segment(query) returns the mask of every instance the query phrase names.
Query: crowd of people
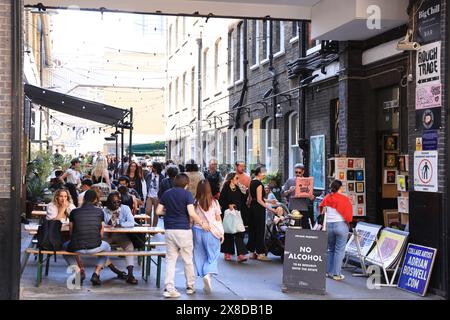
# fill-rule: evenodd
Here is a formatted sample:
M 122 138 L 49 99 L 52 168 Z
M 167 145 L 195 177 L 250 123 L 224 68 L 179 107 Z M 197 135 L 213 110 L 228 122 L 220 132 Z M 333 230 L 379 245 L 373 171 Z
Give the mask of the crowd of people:
M 186 280 L 186 294 L 194 294 L 195 275 L 202 277 L 205 291 L 211 292 L 211 276 L 218 273 L 218 260 L 222 253 L 225 261 L 245 262 L 249 259 L 260 261 L 270 261 L 265 244 L 265 236 L 267 215 L 281 215 L 272 205 L 277 199 L 263 183 L 267 172 L 263 165 L 257 166 L 248 175 L 244 161 L 237 161 L 233 170 L 224 178 L 218 170 L 217 159 L 211 159 L 206 170 L 202 171 L 193 159 L 184 165 L 175 165 L 172 161 L 139 163 L 125 158 L 117 165 L 111 165 L 110 159 L 98 153 L 94 159 L 90 172 L 81 172 L 79 159 L 72 160 L 70 168 L 58 177 L 59 186 L 54 194 L 54 201 L 47 206 L 47 219 L 69 223 L 70 235 L 63 247 L 67 250 L 84 253 L 95 253 L 111 250 L 111 245 L 116 245 L 126 251 L 133 251 L 136 247 L 131 236 L 114 233 L 103 234 L 104 227 L 131 227 L 135 225 L 134 215 L 145 212 L 150 218 L 150 226 L 158 227 L 159 218 L 163 218 L 166 246 L 165 297 L 175 298 L 181 296 L 175 287 L 175 265 L 179 254 L 183 261 Z M 344 239 L 348 233 L 349 211 L 348 204 L 341 205 L 346 200 L 339 196 L 341 183 L 335 181 L 331 186 L 331 192 L 320 206 L 329 208 L 328 226 L 329 244 L 328 275 L 336 280 L 342 280 L 341 268 Z M 295 178 L 287 180 L 282 189 L 282 196 L 287 199 L 289 210 L 298 210 L 303 214 L 302 227 L 309 228 L 312 219 L 308 207 L 315 198 L 295 198 Z M 95 270 L 90 279 L 94 285 L 101 285 L 100 272 L 106 266 L 120 278 L 131 284 L 139 283 L 133 275 L 134 256 L 126 256 L 127 272 L 119 270 L 108 258 L 103 256 L 98 258 Z M 232 233 L 225 232 L 223 222 L 226 210 L 239 213 L 245 229 Z M 78 256 L 65 256 L 66 261 L 78 270 L 83 281 L 86 276 L 83 263 Z M 303 177 L 304 166 L 298 163 L 294 169 L 295 177 Z

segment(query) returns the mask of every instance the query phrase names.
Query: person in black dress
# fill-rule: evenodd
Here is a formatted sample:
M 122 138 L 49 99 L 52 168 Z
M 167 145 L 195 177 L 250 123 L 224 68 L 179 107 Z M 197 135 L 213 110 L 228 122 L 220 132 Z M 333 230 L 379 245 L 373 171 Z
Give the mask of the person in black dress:
M 239 176 L 234 172 L 232 172 L 227 175 L 226 180 L 220 193 L 219 202 L 222 212 L 222 220 L 224 212 L 228 209 L 232 210 L 232 209 L 240 211 L 242 216 L 242 209 L 245 204 L 245 194 L 243 194 L 238 186 Z M 248 252 L 245 246 L 244 241 L 245 232 L 239 232 L 235 234 L 224 233 L 224 241 L 221 247 L 221 252 L 224 253 L 224 258 L 226 261 L 230 261 L 237 250 L 237 262 L 243 262 L 247 260 L 247 256 L 246 255 Z
M 266 255 L 265 238 L 266 210 L 276 213 L 277 212 L 264 202 L 265 194 L 264 187 L 261 181 L 266 177 L 266 168 L 263 166 L 257 166 L 252 172 L 255 178 L 251 181 L 249 191 L 250 191 L 251 203 L 249 213 L 249 237 L 247 245 L 247 248 L 251 254 L 250 258 L 262 261 L 271 261 Z

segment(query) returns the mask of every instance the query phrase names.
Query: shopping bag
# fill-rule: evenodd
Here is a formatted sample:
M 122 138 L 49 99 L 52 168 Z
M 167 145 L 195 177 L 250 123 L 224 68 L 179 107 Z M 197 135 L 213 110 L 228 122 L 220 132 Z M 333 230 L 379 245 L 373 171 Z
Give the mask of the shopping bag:
M 223 225 L 224 231 L 224 232 L 229 234 L 233 234 L 241 232 L 245 232 L 245 228 L 241 215 L 240 211 L 236 210 L 231 210 L 227 209 L 224 213 Z
M 98 188 L 100 192 L 100 201 L 104 202 L 107 201 L 107 198 L 111 191 L 111 189 L 109 185 L 107 183 L 103 182 L 103 176 L 101 179 L 101 182 L 96 184 L 92 185 L 93 188 Z

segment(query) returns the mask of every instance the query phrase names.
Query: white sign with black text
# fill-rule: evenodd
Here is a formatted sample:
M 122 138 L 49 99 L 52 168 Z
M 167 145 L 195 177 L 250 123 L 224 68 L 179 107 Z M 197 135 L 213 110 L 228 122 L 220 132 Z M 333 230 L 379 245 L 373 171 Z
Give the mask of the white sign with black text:
M 438 192 L 438 151 L 416 151 L 414 154 L 414 191 L 431 192 Z
M 417 53 L 416 70 L 416 80 L 417 84 L 421 84 L 439 82 L 441 81 L 441 41 L 440 41 L 421 46 Z

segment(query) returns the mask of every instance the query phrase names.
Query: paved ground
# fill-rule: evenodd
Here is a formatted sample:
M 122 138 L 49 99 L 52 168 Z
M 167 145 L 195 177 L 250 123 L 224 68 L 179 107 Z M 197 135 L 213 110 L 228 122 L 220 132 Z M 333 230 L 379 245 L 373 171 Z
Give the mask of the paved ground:
M 364 299 L 387 300 L 439 300 L 437 296 L 429 295 L 423 298 L 396 288 L 382 288 L 378 290 L 369 290 L 366 286 L 366 278 L 352 277 L 350 271 L 343 271 L 346 278 L 343 282 L 337 282 L 331 279 L 327 279 L 326 295 L 315 295 L 296 293 L 282 293 L 280 289 L 282 278 L 282 264 L 279 258 L 272 256 L 273 260 L 269 262 L 263 262 L 252 260 L 242 264 L 235 262 L 226 262 L 221 258 L 219 262 L 219 274 L 212 279 L 213 290 L 212 294 L 204 294 L 202 288 L 202 281 L 199 277 L 196 283 L 197 294 L 188 297 L 183 290 L 185 286 L 182 263 L 177 264 L 176 277 L 176 286 L 182 294 L 180 299 L 191 300 L 300 300 L 325 299 Z M 62 257 L 58 257 L 57 262 L 52 259 L 49 276 L 45 278 L 39 288 L 35 288 L 36 268 L 36 261 L 31 256 L 22 276 L 21 285 L 21 299 L 78 300 L 94 300 L 98 299 L 107 300 L 151 300 L 166 299 L 162 297 L 164 276 L 164 268 L 162 274 L 162 285 L 160 289 L 156 288 L 156 268 L 152 265 L 152 271 L 148 284 L 139 278 L 139 284 L 135 286 L 129 285 L 122 280 L 116 279 L 114 274 L 108 269 L 103 270 L 101 277 L 103 284 L 99 287 L 93 287 L 87 280 L 80 290 L 69 290 L 66 286 L 66 280 L 68 276 L 66 273 L 67 265 Z M 88 280 L 93 271 L 95 259 L 85 258 L 85 262 Z M 28 244 L 31 238 L 23 231 L 22 244 L 24 249 Z M 125 260 L 119 258 L 114 261 L 121 269 L 125 269 Z M 155 241 L 163 240 L 163 235 L 158 235 Z

